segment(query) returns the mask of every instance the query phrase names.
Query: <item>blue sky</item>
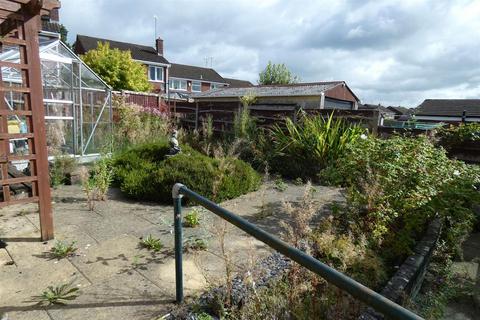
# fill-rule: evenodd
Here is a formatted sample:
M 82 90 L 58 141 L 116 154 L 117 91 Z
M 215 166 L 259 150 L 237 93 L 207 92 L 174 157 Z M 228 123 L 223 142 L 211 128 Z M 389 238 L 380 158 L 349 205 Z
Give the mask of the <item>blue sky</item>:
M 415 107 L 426 98 L 480 98 L 480 12 L 480 1 L 405 0 L 399 1 L 354 1 L 222 0 L 153 0 L 62 0 L 60 19 L 69 31 L 69 38 L 72 43 L 77 33 L 154 46 L 154 14 L 158 17 L 157 34 L 164 38 L 165 57 L 172 62 L 205 66 L 205 57 L 212 57 L 214 67 L 222 76 L 246 79 L 256 83 L 259 73 L 270 60 L 275 63 L 285 63 L 302 81 L 345 80 L 365 103 L 377 103 Z

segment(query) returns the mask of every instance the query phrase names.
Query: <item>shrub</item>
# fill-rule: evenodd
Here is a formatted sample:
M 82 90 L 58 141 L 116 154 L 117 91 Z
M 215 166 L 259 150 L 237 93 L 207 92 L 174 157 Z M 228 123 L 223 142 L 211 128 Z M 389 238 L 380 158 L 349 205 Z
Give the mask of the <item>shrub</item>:
M 77 163 L 75 158 L 68 155 L 68 154 L 59 153 L 54 156 L 55 157 L 53 162 L 50 166 L 50 181 L 52 188 L 62 184 L 70 183 L 70 177 L 73 171 L 76 169 Z
M 461 124 L 457 126 L 451 125 L 447 127 L 442 128 L 438 131 L 437 136 L 439 139 L 439 143 L 448 150 L 457 145 L 467 141 L 480 141 L 480 124 L 476 123 L 470 123 L 466 124 Z
M 320 116 L 309 116 L 305 115 L 300 119 L 298 123 L 294 123 L 290 118 L 286 118 L 286 129 L 276 125 L 271 132 L 273 141 L 273 154 L 270 160 L 270 164 L 273 170 L 289 178 L 313 178 L 323 168 L 341 156 L 348 146 L 359 138 L 364 130 L 357 126 L 352 126 L 340 119 L 333 120 L 333 112 L 327 120 Z
M 171 188 L 175 183 L 180 182 L 202 195 L 217 202 L 233 198 L 257 189 L 260 182 L 260 177 L 246 162 L 230 157 L 215 159 L 203 155 L 187 146 L 182 146 L 182 153 L 171 157 L 165 157 L 169 149 L 168 144 L 164 141 L 154 142 L 136 146 L 117 155 L 114 162 L 115 172 L 115 181 L 128 196 L 137 199 L 156 201 L 166 203 L 171 203 Z
M 360 140 L 349 148 L 349 152 L 321 174 L 322 178 L 344 185 L 348 188 L 348 201 L 351 207 L 349 220 L 353 221 L 362 232 L 370 237 L 370 241 L 377 246 L 390 249 L 383 251 L 399 262 L 410 252 L 415 242 L 422 234 L 427 224 L 437 213 L 445 222 L 444 235 L 453 249 L 469 231 L 473 224 L 474 217 L 472 209 L 474 203 L 479 201 L 479 194 L 473 186 L 480 178 L 478 169 L 447 158 L 444 150 L 437 148 L 424 137 L 416 138 L 407 138 L 395 137 L 388 140 L 372 139 Z
M 111 48 L 108 42 L 104 43 L 98 42 L 98 45 L 96 49 L 89 50 L 86 54 L 81 56 L 81 59 L 97 74 L 107 83 L 116 90 L 150 91 L 152 87 L 148 80 L 146 69 L 142 64 L 132 59 L 130 51 L 122 51 L 116 48 Z
M 115 97 L 113 100 L 113 105 L 118 111 L 118 120 L 115 125 L 114 129 L 115 147 L 120 148 L 135 144 L 144 143 L 151 140 L 152 136 L 159 137 L 166 137 L 171 130 L 171 123 L 168 117 L 157 110 L 143 107 L 132 103 L 127 103 L 123 97 Z

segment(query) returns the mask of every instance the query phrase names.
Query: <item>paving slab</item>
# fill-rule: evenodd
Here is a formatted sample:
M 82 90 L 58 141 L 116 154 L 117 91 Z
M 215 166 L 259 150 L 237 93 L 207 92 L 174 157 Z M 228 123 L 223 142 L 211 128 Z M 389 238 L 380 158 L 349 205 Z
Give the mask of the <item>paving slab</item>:
M 175 282 L 173 244 L 173 206 L 127 200 L 117 189 L 110 189 L 108 201 L 97 202 L 94 212 L 88 210 L 85 196 L 79 185 L 59 187 L 53 191 L 53 208 L 56 239 L 44 243 L 39 241 L 38 209 L 34 204 L 11 206 L 0 210 L 0 238 L 6 240 L 8 245 L 5 251 L 0 250 L 0 314 L 7 312 L 9 319 L 73 319 L 156 319 L 166 314 L 172 307 L 172 300 L 175 295 Z M 200 211 L 200 226 L 196 228 L 184 228 L 184 240 L 203 239 L 208 243 L 208 251 L 186 252 L 184 258 L 185 293 L 193 296 L 211 285 L 221 284 L 225 279 L 225 266 L 219 242 L 222 223 L 214 214 L 198 207 L 184 207 L 184 215 L 194 208 Z M 280 222 L 288 221 L 289 217 L 282 208 L 283 201 L 300 201 L 305 187 L 288 184 L 286 192 L 277 191 L 270 183 L 260 190 L 223 203 L 225 207 L 277 235 L 281 234 Z M 231 225 L 225 236 L 225 246 L 228 257 L 237 273 L 244 271 L 270 252 L 267 247 Z M 36 296 L 51 285 L 57 285 L 71 282 L 81 289 L 81 295 L 66 306 L 38 306 Z M 315 187 L 314 198 L 321 212 L 329 203 L 344 201 L 340 188 Z M 69 242 L 75 241 L 78 248 L 75 255 L 66 259 L 52 259 L 48 252 L 57 240 Z M 153 252 L 139 246 L 140 238 L 150 235 L 160 239 L 164 247 L 160 252 Z M 15 264 L 6 266 L 11 256 Z M 259 214 L 265 207 L 269 214 Z

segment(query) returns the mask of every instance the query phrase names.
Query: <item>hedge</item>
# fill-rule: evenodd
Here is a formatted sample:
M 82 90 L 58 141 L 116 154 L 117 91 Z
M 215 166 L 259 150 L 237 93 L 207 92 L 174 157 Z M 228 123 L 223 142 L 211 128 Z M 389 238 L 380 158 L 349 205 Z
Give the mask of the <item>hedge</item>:
M 258 189 L 261 179 L 258 173 L 252 169 L 250 165 L 236 158 L 215 159 L 204 155 L 187 146 L 182 146 L 182 153 L 171 157 L 166 157 L 169 147 L 166 141 L 160 141 L 136 146 L 114 156 L 115 182 L 126 195 L 134 199 L 154 201 L 164 203 L 172 203 L 171 188 L 178 181 L 196 192 L 216 202 L 234 198 L 244 194 Z

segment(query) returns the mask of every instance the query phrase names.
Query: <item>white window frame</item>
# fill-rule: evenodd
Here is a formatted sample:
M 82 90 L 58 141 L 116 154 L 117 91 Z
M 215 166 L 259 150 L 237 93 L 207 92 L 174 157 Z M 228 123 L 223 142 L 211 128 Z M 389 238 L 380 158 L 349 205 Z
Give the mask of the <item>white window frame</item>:
M 192 81 L 192 85 L 191 88 L 192 92 L 201 92 L 202 90 L 202 82 L 200 81 Z M 197 85 L 199 86 L 199 90 L 194 90 L 194 86 Z
M 183 91 L 187 91 L 187 80 L 182 79 L 178 79 L 170 78 L 170 82 L 169 89 L 172 90 Z M 178 88 L 175 88 L 175 82 L 179 83 L 178 84 Z M 182 88 L 181 84 L 183 84 L 184 82 L 184 87 Z
M 148 75 L 149 81 L 154 82 L 159 82 L 163 83 L 164 81 L 164 67 L 152 65 L 149 65 L 148 70 Z M 152 79 L 151 74 L 151 69 L 154 69 L 155 71 L 155 79 Z M 162 75 L 161 76 L 161 79 L 158 79 L 158 74 Z

